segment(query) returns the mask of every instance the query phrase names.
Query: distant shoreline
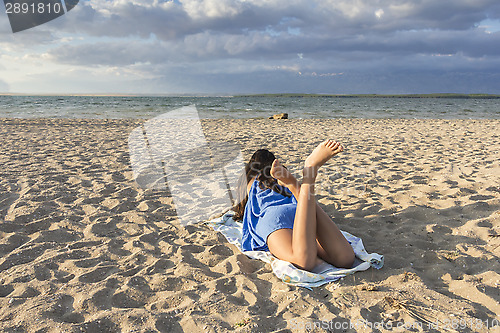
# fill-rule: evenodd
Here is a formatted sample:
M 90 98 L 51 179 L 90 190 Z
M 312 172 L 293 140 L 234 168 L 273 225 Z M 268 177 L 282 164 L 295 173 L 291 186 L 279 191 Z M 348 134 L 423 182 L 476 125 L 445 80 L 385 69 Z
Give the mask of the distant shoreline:
M 488 94 L 465 94 L 443 93 L 435 94 L 402 94 L 398 95 L 380 94 L 264 94 L 242 95 L 238 95 L 234 97 L 286 97 L 309 98 L 447 98 L 470 99 L 500 99 L 500 95 Z
M 36 94 L 14 93 L 0 93 L 0 96 L 10 96 L 33 97 L 39 96 L 66 97 L 174 97 L 180 97 L 203 98 L 211 97 L 215 98 L 220 97 L 228 98 L 235 97 L 235 98 L 256 97 L 260 98 L 271 97 L 300 98 L 441 98 L 464 99 L 500 99 L 500 94 L 470 94 L 448 93 L 418 94 L 308 94 L 296 93 L 244 94 L 213 95 L 201 94 L 180 94 L 176 95 L 160 94 L 122 94 L 118 93 L 114 94 L 93 94 L 89 93 L 75 94 Z

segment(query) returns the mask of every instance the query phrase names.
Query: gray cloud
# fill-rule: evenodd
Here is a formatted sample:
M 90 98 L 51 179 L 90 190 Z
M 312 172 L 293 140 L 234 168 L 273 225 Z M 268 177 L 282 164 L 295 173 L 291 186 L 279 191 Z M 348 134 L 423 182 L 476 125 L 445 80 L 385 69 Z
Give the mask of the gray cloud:
M 82 2 L 68 14 L 29 32 L 14 35 L 0 34 L 0 44 L 29 51 L 32 45 L 46 45 L 46 57 L 53 62 L 93 68 L 102 66 L 132 69 L 156 80 L 160 87 L 169 88 L 173 77 L 178 81 L 177 87 L 187 90 L 197 87 L 201 91 L 216 90 L 253 90 L 270 91 L 276 89 L 306 90 L 323 86 L 331 90 L 351 89 L 354 93 L 366 88 L 369 93 L 382 87 L 388 91 L 400 89 L 409 92 L 419 87 L 464 90 L 466 81 L 487 91 L 492 89 L 488 84 L 500 87 L 497 68 L 500 63 L 500 33 L 489 33 L 477 26 L 485 19 L 500 19 L 500 3 L 496 0 L 417 0 L 359 0 L 355 2 L 348 0 L 263 0 L 245 1 L 231 0 L 137 1 L 97 0 Z M 61 42 L 68 35 L 83 38 L 78 41 Z
M 364 34 L 368 31 L 391 32 L 397 31 L 431 29 L 440 30 L 466 30 L 472 28 L 479 22 L 487 18 L 499 18 L 500 6 L 496 0 L 482 0 L 473 2 L 468 0 L 414 1 L 400 1 L 388 0 L 375 2 L 367 0 L 360 0 L 354 4 L 350 1 L 287 1 L 275 0 L 244 2 L 234 0 L 218 1 L 209 0 L 203 1 L 189 0 L 181 3 L 144 1 L 140 2 L 114 1 L 81 2 L 65 19 L 53 21 L 52 27 L 97 36 L 106 36 L 123 37 L 133 35 L 147 37 L 152 33 L 162 40 L 176 39 L 206 31 L 214 33 L 242 34 L 248 31 L 263 31 L 286 32 L 288 28 L 300 28 L 307 36 L 324 34 L 347 35 Z
M 177 63 L 186 61 L 197 62 L 205 62 L 220 59 L 240 59 L 244 60 L 261 59 L 263 63 L 272 63 L 277 60 L 283 61 L 287 59 L 297 60 L 300 53 L 307 59 L 317 62 L 331 58 L 342 59 L 346 64 L 370 60 L 373 56 L 376 60 L 382 56 L 393 57 L 405 57 L 417 54 L 429 57 L 458 55 L 476 59 L 481 62 L 485 56 L 494 57 L 500 56 L 500 33 L 487 34 L 479 28 L 465 31 L 407 31 L 384 34 L 369 33 L 365 35 L 348 37 L 312 36 L 308 38 L 290 35 L 277 37 L 255 32 L 239 35 L 202 33 L 188 36 L 178 41 L 142 40 L 115 40 L 104 42 L 62 45 L 48 52 L 57 61 L 80 65 L 129 65 L 139 62 L 146 62 L 157 64 L 172 62 Z

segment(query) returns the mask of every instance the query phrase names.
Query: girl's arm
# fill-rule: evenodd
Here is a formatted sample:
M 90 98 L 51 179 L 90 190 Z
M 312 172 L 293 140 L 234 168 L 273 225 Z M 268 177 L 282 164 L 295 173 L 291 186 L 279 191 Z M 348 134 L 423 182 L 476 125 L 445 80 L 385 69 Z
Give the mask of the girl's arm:
M 256 177 L 256 176 L 254 177 L 248 182 L 247 187 L 247 197 L 249 194 L 249 192 L 254 181 Z

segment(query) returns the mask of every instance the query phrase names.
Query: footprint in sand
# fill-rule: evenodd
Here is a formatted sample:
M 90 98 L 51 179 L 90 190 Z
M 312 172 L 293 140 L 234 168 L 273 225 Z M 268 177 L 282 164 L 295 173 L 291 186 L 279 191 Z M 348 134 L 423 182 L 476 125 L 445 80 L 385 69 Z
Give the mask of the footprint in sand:
M 217 245 L 215 245 L 211 247 L 208 251 L 210 254 L 214 254 L 220 256 L 228 257 L 234 254 L 234 252 L 232 249 L 225 245 L 221 244 Z
M 98 237 L 115 237 L 119 236 L 124 233 L 121 229 L 117 228 L 116 223 L 116 222 L 111 221 L 108 221 L 104 222 L 98 222 L 92 225 L 90 229 L 93 234 Z
M 10 254 L 0 265 L 0 272 L 8 269 L 14 266 L 25 264 L 33 261 L 44 253 L 46 249 L 50 247 L 48 244 L 44 243 L 43 244 L 30 246 L 24 249 L 15 252 Z
M 140 276 L 134 276 L 133 278 L 132 276 L 127 284 L 127 285 L 131 287 L 146 293 L 151 292 L 152 290 L 149 285 L 147 280 L 144 277 Z
M 32 298 L 37 296 L 41 294 L 42 293 L 38 290 L 30 286 L 24 285 L 20 285 L 15 288 L 15 290 L 8 296 L 15 298 Z
M 143 242 L 147 243 L 151 245 L 155 245 L 158 243 L 159 237 L 157 233 L 156 232 L 152 232 L 152 233 L 145 234 L 139 237 L 139 239 L 142 243 Z
M 120 239 L 112 239 L 108 242 L 107 246 L 108 252 L 121 256 L 128 256 L 133 254 L 128 250 L 124 249 L 125 244 L 126 244 L 124 240 Z
M 176 266 L 175 265 L 171 260 L 163 259 L 159 259 L 153 264 L 146 268 L 145 273 L 146 275 L 150 275 L 157 274 L 157 273 L 164 274 L 166 270 Z
M 58 282 L 62 283 L 66 283 L 70 281 L 75 278 L 75 275 L 66 271 L 56 270 L 54 273 L 54 277 Z
M 35 278 L 40 281 L 44 281 L 49 280 L 52 276 L 52 272 L 50 268 L 45 265 L 38 265 L 40 266 L 35 266 L 34 270 L 35 272 Z
M 182 332 L 184 331 L 180 324 L 179 323 L 179 318 L 174 316 L 169 316 L 165 315 L 156 320 L 155 327 L 159 332 L 165 333 Z
M 82 275 L 78 278 L 80 282 L 87 283 L 93 283 L 101 281 L 105 279 L 109 276 L 119 271 L 117 267 L 115 266 L 106 266 L 102 267 L 99 267 L 89 272 Z
M 76 312 L 73 306 L 74 298 L 69 295 L 62 294 L 58 295 L 55 303 L 51 304 L 49 308 L 45 313 L 47 316 L 52 318 L 57 321 L 61 321 L 71 323 L 80 323 L 84 321 L 84 317 L 81 313 Z
M 188 245 L 185 245 L 181 246 L 181 251 L 184 253 L 199 253 L 204 251 L 206 249 L 202 246 L 191 244 Z
M 216 290 L 220 291 L 227 294 L 234 294 L 237 290 L 236 282 L 234 278 L 230 277 L 231 278 L 223 278 L 217 281 L 216 286 Z
M 15 249 L 19 247 L 24 244 L 30 240 L 30 238 L 26 236 L 17 234 L 15 234 L 8 236 L 0 245 L 0 254 L 6 254 L 11 252 Z
M 125 290 L 119 292 L 114 294 L 111 299 L 112 306 L 118 308 L 140 308 L 144 306 L 144 305 L 148 303 L 148 299 L 147 294 L 136 289 L 126 287 Z
M 40 232 L 40 236 L 33 241 L 37 243 L 48 242 L 54 242 L 63 243 L 74 242 L 79 240 L 83 237 L 82 233 L 67 229 L 62 228 L 54 230 L 46 230 Z
M 90 303 L 98 309 L 100 310 L 104 310 L 111 309 L 112 307 L 111 298 L 114 292 L 114 290 L 115 289 L 106 287 L 97 291 L 93 294 L 92 295 L 90 299 Z

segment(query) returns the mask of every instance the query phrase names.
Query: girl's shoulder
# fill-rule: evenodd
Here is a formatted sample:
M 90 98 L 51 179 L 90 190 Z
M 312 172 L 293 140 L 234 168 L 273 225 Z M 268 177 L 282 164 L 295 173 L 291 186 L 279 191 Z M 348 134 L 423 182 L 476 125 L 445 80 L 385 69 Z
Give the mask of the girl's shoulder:
M 247 194 L 248 196 L 250 191 L 252 187 L 252 186 L 256 181 L 256 177 L 254 177 L 248 182 L 247 187 Z

